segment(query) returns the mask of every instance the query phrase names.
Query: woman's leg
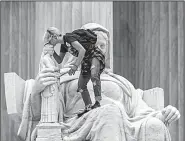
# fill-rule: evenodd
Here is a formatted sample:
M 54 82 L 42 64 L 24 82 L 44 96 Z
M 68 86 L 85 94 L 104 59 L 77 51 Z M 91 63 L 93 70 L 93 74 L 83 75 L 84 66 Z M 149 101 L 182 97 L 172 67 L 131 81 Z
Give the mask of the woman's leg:
M 87 88 L 87 83 L 89 82 L 90 78 L 90 73 L 86 75 L 83 75 L 81 73 L 78 81 L 78 90 L 77 91 L 81 93 L 83 100 L 85 104 L 85 106 L 87 106 L 91 104 L 92 104 L 92 103 L 89 92 Z
M 96 102 L 100 102 L 102 98 L 101 95 L 101 88 L 100 73 L 100 62 L 97 58 L 93 58 L 92 60 L 91 71 L 91 80 L 93 84 L 93 86 L 95 97 Z

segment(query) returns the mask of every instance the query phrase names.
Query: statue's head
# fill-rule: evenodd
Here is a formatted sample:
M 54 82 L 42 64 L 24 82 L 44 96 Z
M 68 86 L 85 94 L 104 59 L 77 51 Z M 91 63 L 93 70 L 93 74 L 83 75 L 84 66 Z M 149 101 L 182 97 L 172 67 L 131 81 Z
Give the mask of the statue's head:
M 106 33 L 101 31 L 94 31 L 94 32 L 97 36 L 97 41 L 95 45 L 96 46 L 104 53 L 102 54 L 106 54 L 108 43 L 108 37 Z
M 103 26 L 99 24 L 95 23 L 88 23 L 84 25 L 80 28 L 85 29 L 89 29 L 96 33 L 97 35 L 97 41 L 96 45 L 102 50 L 105 55 L 105 66 L 106 68 L 110 68 L 111 64 L 110 66 L 111 61 L 110 63 L 111 58 L 111 54 L 110 37 L 109 30 L 107 29 Z
M 49 27 L 46 31 L 43 38 L 44 42 L 44 45 L 49 44 L 54 46 L 58 43 L 59 43 L 60 40 L 62 40 L 62 35 L 59 29 L 55 27 Z

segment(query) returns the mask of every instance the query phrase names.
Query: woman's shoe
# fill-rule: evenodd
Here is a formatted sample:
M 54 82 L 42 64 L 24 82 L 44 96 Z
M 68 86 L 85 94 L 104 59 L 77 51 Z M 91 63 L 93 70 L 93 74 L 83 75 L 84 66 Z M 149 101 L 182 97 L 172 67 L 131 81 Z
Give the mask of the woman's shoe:
M 82 112 L 77 114 L 78 117 L 80 117 L 84 114 L 88 112 L 92 109 L 92 105 L 89 105 L 85 107 L 84 111 L 82 111 Z
M 90 108 L 94 109 L 101 106 L 100 103 L 101 102 L 96 101 L 95 104 Z

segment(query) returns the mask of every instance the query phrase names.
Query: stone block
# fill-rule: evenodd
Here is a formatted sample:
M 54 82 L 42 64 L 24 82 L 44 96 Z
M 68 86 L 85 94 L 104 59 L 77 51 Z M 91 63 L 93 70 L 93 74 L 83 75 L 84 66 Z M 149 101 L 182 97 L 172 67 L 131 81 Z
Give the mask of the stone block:
M 37 131 L 37 137 L 36 141 L 62 141 L 61 132 L 61 127 L 59 123 L 42 123 L 38 125 L 37 126 L 38 130 Z
M 36 141 L 63 141 L 63 139 L 61 138 L 37 138 Z
M 6 102 L 7 106 L 7 110 L 8 114 L 22 114 L 23 104 L 23 97 L 25 82 L 25 80 L 24 80 L 15 73 L 13 72 L 9 73 L 5 73 L 4 76 L 5 92 Z
M 143 99 L 147 104 L 147 105 L 156 110 L 160 110 L 164 108 L 164 90 L 161 88 L 155 87 L 157 88 L 148 89 L 150 90 L 145 90 L 143 95 Z

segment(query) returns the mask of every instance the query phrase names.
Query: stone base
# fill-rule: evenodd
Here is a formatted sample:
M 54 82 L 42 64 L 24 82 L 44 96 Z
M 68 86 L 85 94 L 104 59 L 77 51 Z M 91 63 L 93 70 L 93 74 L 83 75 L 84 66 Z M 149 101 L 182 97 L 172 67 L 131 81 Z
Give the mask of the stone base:
M 37 138 L 36 141 L 63 141 L 62 138 Z
M 61 127 L 59 123 L 42 123 L 38 125 L 37 126 L 37 136 L 36 141 L 63 141 L 61 137 Z

